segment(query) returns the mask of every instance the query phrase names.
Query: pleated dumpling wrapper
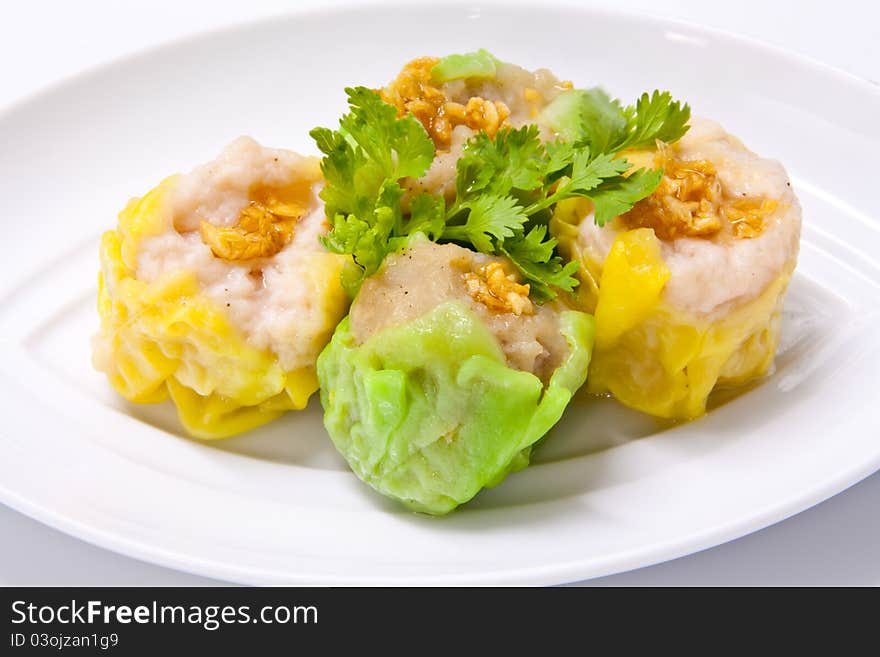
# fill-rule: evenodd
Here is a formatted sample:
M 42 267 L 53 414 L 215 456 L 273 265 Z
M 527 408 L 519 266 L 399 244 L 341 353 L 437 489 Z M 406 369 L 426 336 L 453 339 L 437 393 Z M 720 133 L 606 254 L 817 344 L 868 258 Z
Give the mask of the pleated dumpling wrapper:
M 663 169 L 664 175 L 653 194 L 622 215 L 600 227 L 593 220 L 590 201 L 570 200 L 558 206 L 550 228 L 560 240 L 560 250 L 581 263 L 579 294 L 585 308 L 596 313 L 596 343 L 587 386 L 594 393 L 611 393 L 626 405 L 663 418 L 690 419 L 705 413 L 708 396 L 716 386 L 738 385 L 766 374 L 772 365 L 779 338 L 783 299 L 798 256 L 802 212 L 783 166 L 777 162 L 757 156 L 713 121 L 693 118 L 688 132 L 677 143 L 623 154 L 638 166 Z
M 531 449 L 559 420 L 572 396 L 584 383 L 593 339 L 592 317 L 556 303 L 534 304 L 506 261 L 470 251 L 454 244 L 438 245 L 416 236 L 408 247 L 387 257 L 379 272 L 366 279 L 350 311 L 317 361 L 326 429 L 356 475 L 378 491 L 418 511 L 437 515 L 444 514 L 473 498 L 483 487 L 497 485 L 510 473 L 528 466 Z
M 135 403 L 156 403 L 171 397 L 186 431 L 199 438 L 221 438 L 254 428 L 292 409 L 302 409 L 318 387 L 316 358 L 347 309 L 348 299 L 339 282 L 344 257 L 326 252 L 318 238 L 328 229 L 318 192 L 322 181 L 318 159 L 264 147 L 244 136 L 231 143 L 217 159 L 183 175 L 170 176 L 143 197 L 132 199 L 120 214 L 117 229 L 106 232 L 101 241 L 98 305 L 102 326 L 94 341 L 94 363 L 123 397 Z

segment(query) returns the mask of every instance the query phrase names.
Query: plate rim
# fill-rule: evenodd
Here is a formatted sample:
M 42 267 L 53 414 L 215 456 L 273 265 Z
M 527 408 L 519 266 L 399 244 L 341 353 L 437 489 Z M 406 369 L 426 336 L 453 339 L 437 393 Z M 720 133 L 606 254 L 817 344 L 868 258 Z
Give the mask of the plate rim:
M 245 19 L 206 29 L 191 32 L 171 38 L 106 59 L 70 74 L 62 76 L 24 94 L 0 104 L 0 120 L 29 104 L 66 87 L 78 84 L 87 78 L 100 75 L 114 68 L 152 56 L 157 51 L 185 46 L 195 41 L 206 40 L 240 31 L 244 31 L 275 20 L 288 20 L 294 17 L 322 14 L 342 14 L 355 10 L 368 10 L 380 8 L 414 9 L 430 5 L 430 0 L 364 0 L 346 0 L 327 6 L 315 5 L 289 9 L 282 12 L 253 19 Z M 847 83 L 861 87 L 880 98 L 880 81 L 875 81 L 795 50 L 751 36 L 685 19 L 666 17 L 655 13 L 601 6 L 585 6 L 569 0 L 546 0 L 540 3 L 536 0 L 480 0 L 480 5 L 495 7 L 513 6 L 519 8 L 540 7 L 615 17 L 620 17 L 690 29 L 766 51 L 782 58 L 810 66 L 832 75 Z M 447 4 L 453 10 L 474 7 L 473 3 L 463 0 L 451 0 Z

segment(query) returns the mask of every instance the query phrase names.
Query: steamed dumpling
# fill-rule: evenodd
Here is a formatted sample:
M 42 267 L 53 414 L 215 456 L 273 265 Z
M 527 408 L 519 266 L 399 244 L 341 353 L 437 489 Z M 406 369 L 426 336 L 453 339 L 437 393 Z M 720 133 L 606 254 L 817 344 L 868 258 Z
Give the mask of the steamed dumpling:
M 106 232 L 102 239 L 99 302 L 101 329 L 94 342 L 94 362 L 126 400 L 148 404 L 172 397 L 186 430 L 198 437 L 213 438 L 236 434 L 269 421 L 287 410 L 303 408 L 318 386 L 314 361 L 347 309 L 348 300 L 339 283 L 344 258 L 325 251 L 318 238 L 328 229 L 319 197 L 321 178 L 318 160 L 288 151 L 265 148 L 245 136 L 231 143 L 217 159 L 186 174 L 169 177 L 142 198 L 132 200 L 119 216 L 118 229 Z
M 665 418 L 688 419 L 704 414 L 709 393 L 717 386 L 743 383 L 765 374 L 772 365 L 778 341 L 783 299 L 797 260 L 801 221 L 800 206 L 780 163 L 757 156 L 715 122 L 694 118 L 688 133 L 677 143 L 657 149 L 626 153 L 627 158 L 640 166 L 664 167 L 664 178 L 656 191 L 626 214 L 600 228 L 594 223 L 589 201 L 566 202 L 558 208 L 552 225 L 566 254 L 582 262 L 580 296 L 585 308 L 596 313 L 596 344 L 589 375 L 589 390 L 598 393 L 611 392 L 618 400 L 637 409 Z
M 417 239 L 401 252 L 389 256 L 376 274 L 365 281 L 347 319 L 343 321 L 317 362 L 327 431 L 357 476 L 380 492 L 424 513 L 443 514 L 470 500 L 483 487 L 499 484 L 508 474 L 527 466 L 532 446 L 558 421 L 572 396 L 583 383 L 589 361 L 593 328 L 591 316 L 555 304 L 535 305 L 504 259 L 485 256 L 452 244 L 440 245 Z

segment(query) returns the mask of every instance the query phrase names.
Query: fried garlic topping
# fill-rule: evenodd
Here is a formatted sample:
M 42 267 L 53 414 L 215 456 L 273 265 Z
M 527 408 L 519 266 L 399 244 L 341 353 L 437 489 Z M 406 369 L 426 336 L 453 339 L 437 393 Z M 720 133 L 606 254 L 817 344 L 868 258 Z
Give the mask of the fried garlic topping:
M 661 240 L 670 240 L 680 237 L 703 237 L 713 235 L 720 231 L 723 225 L 720 210 L 722 199 L 722 189 L 714 165 L 706 160 L 681 160 L 671 155 L 667 146 L 659 146 L 655 163 L 663 167 L 664 174 L 659 185 L 651 195 L 636 204 L 630 211 L 623 215 L 623 219 L 630 227 L 650 227 Z
M 510 110 L 504 102 L 486 100 L 479 97 L 471 97 L 466 104 L 450 101 L 442 89 L 436 86 L 431 75 L 432 68 L 441 60 L 436 58 L 424 57 L 409 62 L 401 71 L 397 78 L 385 89 L 378 91 L 383 100 L 395 106 L 400 116 L 410 113 L 421 122 L 439 150 L 448 150 L 450 144 L 452 131 L 457 125 L 465 125 L 474 130 L 485 130 L 492 138 L 510 115 Z
M 659 142 L 654 164 L 663 168 L 664 175 L 655 191 L 622 216 L 623 221 L 630 227 L 650 227 L 661 240 L 671 240 L 681 237 L 709 237 L 719 233 L 727 221 L 734 236 L 738 238 L 751 238 L 760 235 L 764 228 L 764 219 L 777 208 L 778 203 L 773 199 L 725 198 L 715 165 L 707 160 L 688 160 L 677 157 L 669 146 Z
M 756 237 L 761 234 L 764 228 L 764 219 L 775 211 L 779 203 L 773 199 L 750 199 L 746 198 L 732 201 L 724 207 L 725 216 L 731 225 L 735 236 L 741 238 L 749 238 Z
M 237 223 L 230 227 L 217 226 L 205 221 L 200 222 L 202 241 L 209 246 L 216 257 L 234 261 L 268 257 L 275 255 L 293 239 L 295 223 L 305 214 L 305 209 L 297 204 L 285 203 L 271 199 L 265 202 L 253 200 L 240 212 Z
M 512 313 L 518 316 L 524 314 L 529 315 L 534 313 L 534 307 L 529 297 L 530 285 L 518 283 L 515 274 L 508 273 L 503 264 L 497 261 L 493 261 L 479 267 L 474 272 L 468 272 L 463 275 L 467 291 L 474 300 L 484 305 L 491 310 L 503 313 Z

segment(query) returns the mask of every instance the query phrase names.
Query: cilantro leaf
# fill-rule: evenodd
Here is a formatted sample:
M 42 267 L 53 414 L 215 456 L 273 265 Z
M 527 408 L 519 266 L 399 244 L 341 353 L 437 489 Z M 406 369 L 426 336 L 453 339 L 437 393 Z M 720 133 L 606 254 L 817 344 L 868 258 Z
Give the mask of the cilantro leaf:
M 556 140 L 556 141 L 545 144 L 545 150 L 548 156 L 545 162 L 544 170 L 545 178 L 545 185 L 554 181 L 571 171 L 572 164 L 577 148 L 573 142 Z
M 617 176 L 628 170 L 631 165 L 624 159 L 615 159 L 613 154 L 603 153 L 592 159 L 589 150 L 585 149 L 575 153 L 572 164 L 572 172 L 568 181 L 562 185 L 562 190 L 571 194 L 582 195 L 600 185 L 605 179 Z
M 579 140 L 589 146 L 594 153 L 601 153 L 617 150 L 616 146 L 626 138 L 627 132 L 627 117 L 618 100 L 612 98 L 601 88 L 596 87 L 588 90 L 582 90 L 580 99 L 579 116 L 581 135 Z
M 464 199 L 481 192 L 496 195 L 508 195 L 514 190 L 531 191 L 543 185 L 543 162 L 545 153 L 539 135 L 538 126 L 528 125 L 518 129 L 500 129 L 493 140 L 484 132 L 480 132 L 467 142 L 462 156 L 457 163 L 457 177 L 456 184 L 458 199 Z
M 354 262 L 364 270 L 364 277 L 375 272 L 389 251 L 389 241 L 395 226 L 400 224 L 402 219 L 400 203 L 404 191 L 396 181 L 386 181 L 381 188 L 371 211 L 360 214 L 351 213 L 347 214 L 339 213 L 333 219 L 333 229 L 321 238 L 324 245 L 332 252 L 352 255 Z
M 635 203 L 651 194 L 659 183 L 663 175 L 662 170 L 640 169 L 627 177 L 620 176 L 608 179 L 585 195 L 592 200 L 594 207 L 594 218 L 598 226 L 602 226 L 619 215 L 631 210 Z
M 512 196 L 496 196 L 485 194 L 464 203 L 461 207 L 468 211 L 466 224 L 448 226 L 441 237 L 449 240 L 469 242 L 479 251 L 490 254 L 496 252 L 492 238 L 497 239 L 499 243 L 521 231 L 528 218 L 523 207 Z
M 363 150 L 369 160 L 379 165 L 386 178 L 418 177 L 424 174 L 434 158 L 434 146 L 421 123 L 411 114 L 398 118 L 396 107 L 385 102 L 373 91 L 365 87 L 346 88 L 351 111 L 340 119 L 341 132 Z
M 324 128 L 315 128 L 310 133 L 325 156 L 322 161 L 321 167 L 326 183 L 320 197 L 325 201 L 325 206 L 328 217 L 333 217 L 338 213 L 353 212 L 357 204 L 357 194 L 354 182 L 357 173 L 366 164 L 366 158 L 362 151 L 355 151 L 340 133 Z
M 579 282 L 574 276 L 580 266 L 575 260 L 563 265 L 562 258 L 555 253 L 557 242 L 554 237 L 547 238 L 547 225 L 540 224 L 535 226 L 527 233 L 518 235 L 515 239 L 504 241 L 501 251 L 519 270 L 530 285 L 530 296 L 540 301 L 552 300 L 556 295 L 553 287 L 572 292 Z
M 544 111 L 544 120 L 567 141 L 582 146 L 589 146 L 593 153 L 612 153 L 628 148 L 652 147 L 658 139 L 668 143 L 675 142 L 685 134 L 690 116 L 690 106 L 673 100 L 669 92 L 654 91 L 651 95 L 643 93 L 634 106 L 624 107 L 600 88 L 587 89 L 573 89 L 560 94 Z
M 679 101 L 673 101 L 669 91 L 662 92 L 656 90 L 650 95 L 643 93 L 634 107 L 627 108 L 628 122 L 626 139 L 618 146 L 618 150 L 626 148 L 639 148 L 654 145 L 657 140 L 672 144 L 682 137 L 688 130 L 687 122 L 690 118 L 690 107 L 686 104 L 682 105 Z
M 555 192 L 529 206 L 526 211 L 528 215 L 532 215 L 565 199 L 577 196 L 590 196 L 590 192 L 603 184 L 606 180 L 618 177 L 631 167 L 625 159 L 615 159 L 614 155 L 604 153 L 592 159 L 589 149 L 585 147 L 579 150 L 572 151 L 572 159 L 566 179 L 562 180 Z
M 409 220 L 404 224 L 399 232 L 404 235 L 409 236 L 419 232 L 424 233 L 431 241 L 437 241 L 442 235 L 446 224 L 445 219 L 445 203 L 443 198 L 425 193 L 420 193 L 411 203 Z
M 405 227 L 401 204 L 404 192 L 398 181 L 405 177 L 423 175 L 434 159 L 434 145 L 419 121 L 410 115 L 398 118 L 396 109 L 383 101 L 376 93 L 364 87 L 346 88 L 350 110 L 340 120 L 339 130 L 317 127 L 309 132 L 324 155 L 320 165 L 326 183 L 320 194 L 325 203 L 325 211 L 332 228 L 321 240 L 330 251 L 351 255 L 354 262 L 361 270 L 360 278 L 347 275 L 345 281 L 355 289 L 364 277 L 376 271 L 384 258 L 396 245 L 395 239 L 419 228 L 437 237 L 442 230 L 436 202 L 415 199 L 414 208 L 419 211 L 411 215 Z

